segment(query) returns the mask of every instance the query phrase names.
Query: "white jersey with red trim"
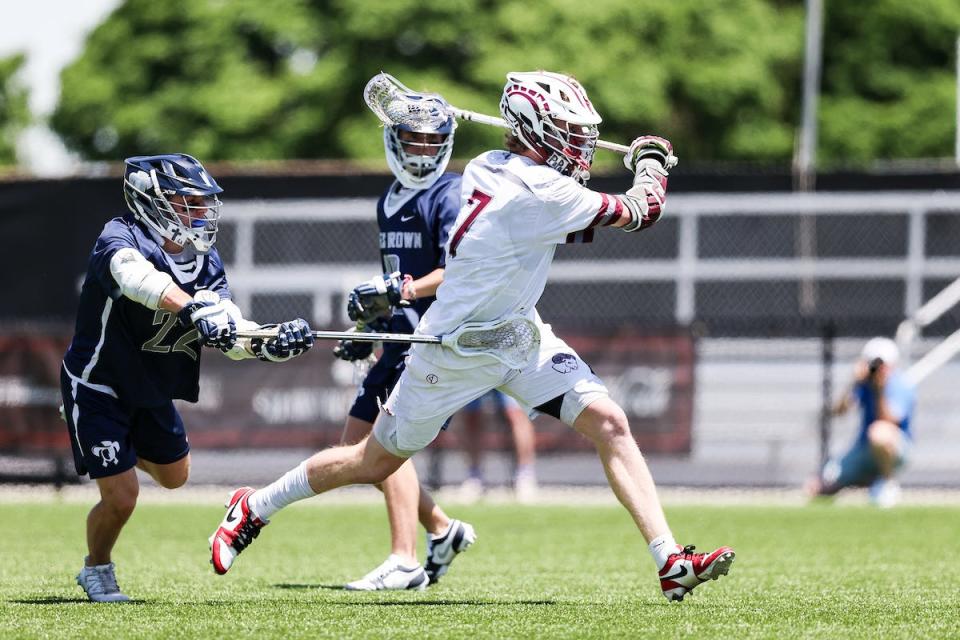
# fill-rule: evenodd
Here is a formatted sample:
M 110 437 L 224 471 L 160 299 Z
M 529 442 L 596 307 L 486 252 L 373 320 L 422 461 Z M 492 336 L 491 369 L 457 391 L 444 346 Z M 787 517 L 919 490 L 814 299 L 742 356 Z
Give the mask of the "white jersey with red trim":
M 446 271 L 435 302 L 420 321 L 417 333 L 438 335 L 449 333 L 466 322 L 494 321 L 516 313 L 533 318 L 535 305 L 543 293 L 556 245 L 579 240 L 589 241 L 595 226 L 612 224 L 622 217 L 631 215 L 622 195 L 614 196 L 593 191 L 551 168 L 507 151 L 490 151 L 469 162 L 463 175 L 461 193 L 462 207 L 453 225 L 447 248 Z M 659 218 L 662 191 L 656 208 L 643 203 L 643 227 Z M 630 207 L 640 207 L 631 198 Z

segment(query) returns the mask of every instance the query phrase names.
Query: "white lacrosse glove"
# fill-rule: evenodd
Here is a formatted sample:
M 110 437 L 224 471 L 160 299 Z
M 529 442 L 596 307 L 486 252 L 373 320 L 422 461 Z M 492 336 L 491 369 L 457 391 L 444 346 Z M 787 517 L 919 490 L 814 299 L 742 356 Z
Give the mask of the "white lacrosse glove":
M 652 160 L 656 162 L 656 167 L 662 171 L 667 171 L 678 164 L 678 159 L 673 153 L 672 144 L 667 140 L 658 136 L 646 135 L 635 138 L 631 144 L 627 154 L 623 158 L 624 165 L 632 172 L 636 172 L 645 165 L 650 164 L 645 160 Z
M 237 341 L 237 331 L 236 324 L 227 311 L 218 294 L 212 291 L 202 290 L 197 293 L 192 300 L 185 305 L 177 315 L 181 325 L 185 327 L 194 326 L 198 331 L 200 343 L 204 346 L 217 348 L 225 352 L 231 349 Z

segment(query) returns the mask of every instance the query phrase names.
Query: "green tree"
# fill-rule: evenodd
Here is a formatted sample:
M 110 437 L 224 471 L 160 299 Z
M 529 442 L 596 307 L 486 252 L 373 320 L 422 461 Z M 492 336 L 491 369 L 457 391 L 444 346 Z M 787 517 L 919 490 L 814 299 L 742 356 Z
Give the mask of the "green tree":
M 28 104 L 28 91 L 19 80 L 17 74 L 25 62 L 25 56 L 21 54 L 0 60 L 0 165 L 7 164 L 14 164 L 16 160 L 15 147 L 17 137 L 24 127 L 28 126 L 30 119 Z
M 868 4 L 849 2 L 828 2 L 825 24 L 823 96 L 819 113 L 820 137 L 818 156 L 823 164 L 854 163 L 882 159 L 951 156 L 954 144 L 956 104 L 955 48 L 960 26 L 960 4 L 953 0 L 876 0 Z
M 494 114 L 506 71 L 545 68 L 571 73 L 582 80 L 605 118 L 604 137 L 625 142 L 641 132 L 657 131 L 674 138 L 684 158 L 784 159 L 790 156 L 796 107 L 794 81 L 802 36 L 801 15 L 795 7 L 780 11 L 763 0 L 726 0 L 709 7 L 696 0 L 663 3 L 605 0 L 586 9 L 580 0 L 554 0 L 533 5 L 522 0 L 331 0 L 278 2 L 198 0 L 128 0 L 91 35 L 80 58 L 63 72 L 61 100 L 51 122 L 70 147 L 90 158 L 109 159 L 128 154 L 183 149 L 205 159 L 378 158 L 383 154 L 373 117 L 364 109 L 360 96 L 365 81 L 380 69 L 389 71 L 415 89 L 439 91 L 456 105 Z M 467 157 L 499 143 L 503 132 L 477 125 L 463 125 L 458 132 L 457 157 Z M 599 163 L 615 163 L 615 155 L 601 154 Z
M 803 43 L 803 3 L 799 0 L 671 0 L 543 0 L 274 0 L 128 0 L 90 35 L 82 55 L 63 72 L 61 100 L 51 122 L 70 147 L 95 160 L 180 149 L 206 159 L 351 158 L 382 162 L 382 147 L 374 118 L 361 104 L 363 84 L 377 71 L 386 70 L 414 89 L 439 91 L 457 106 L 494 115 L 506 72 L 544 68 L 572 74 L 582 81 L 603 118 L 602 137 L 626 143 L 637 134 L 655 132 L 673 139 L 684 166 L 723 159 L 787 163 L 792 156 L 799 114 Z M 827 163 L 948 154 L 953 137 L 953 42 L 960 25 L 960 4 L 953 0 L 877 1 L 868 3 L 826 2 L 823 90 L 820 114 L 820 159 Z M 465 159 L 500 143 L 502 131 L 465 123 L 459 128 L 455 156 Z M 598 166 L 613 167 L 618 157 L 598 152 Z

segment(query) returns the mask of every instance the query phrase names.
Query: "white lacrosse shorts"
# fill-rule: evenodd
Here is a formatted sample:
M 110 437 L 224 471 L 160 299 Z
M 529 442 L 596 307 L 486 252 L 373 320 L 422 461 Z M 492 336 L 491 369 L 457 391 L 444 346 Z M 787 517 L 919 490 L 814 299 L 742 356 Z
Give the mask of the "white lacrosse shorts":
M 386 450 L 400 457 L 408 457 L 428 446 L 437 436 L 443 425 L 455 412 L 492 389 L 498 389 L 515 398 L 528 411 L 564 395 L 559 417 L 570 426 L 588 404 L 609 394 L 603 383 L 573 349 L 553 333 L 551 327 L 538 321 L 542 338 L 536 361 L 520 371 L 511 369 L 488 356 L 460 356 L 439 345 L 417 344 L 412 348 L 402 375 L 384 405 L 373 430 L 375 438 Z

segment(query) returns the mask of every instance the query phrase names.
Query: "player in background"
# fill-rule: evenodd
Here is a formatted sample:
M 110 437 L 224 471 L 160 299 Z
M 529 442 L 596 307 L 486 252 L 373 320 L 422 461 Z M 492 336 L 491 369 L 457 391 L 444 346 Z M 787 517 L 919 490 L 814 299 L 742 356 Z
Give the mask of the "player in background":
M 532 363 L 517 371 L 490 357 L 466 357 L 437 345 L 415 345 L 399 380 L 375 423 L 372 436 L 356 445 L 324 450 L 305 461 L 310 492 L 321 493 L 347 484 L 380 482 L 436 437 L 447 418 L 470 401 L 497 387 L 514 397 L 524 406 L 561 419 L 594 443 L 614 493 L 634 519 L 656 563 L 662 592 L 669 600 L 679 600 L 699 584 L 727 573 L 735 555 L 728 546 L 703 554 L 677 544 L 664 516 L 652 477 L 632 435 L 625 414 L 587 364 L 540 319 L 534 307 L 543 291 L 557 244 L 590 238 L 598 227 L 634 232 L 651 227 L 661 215 L 669 170 L 676 162 L 670 143 L 654 135 L 635 138 L 623 162 L 635 174 L 632 187 L 624 194 L 607 194 L 585 189 L 601 121 L 581 86 L 569 76 L 545 72 L 508 73 L 499 109 L 512 129 L 505 151 L 489 151 L 472 160 L 462 176 L 462 207 L 450 237 L 445 274 L 435 302 L 421 320 L 416 332 L 444 336 L 467 322 L 494 321 L 520 314 L 539 325 L 541 342 Z M 259 521 L 243 506 L 239 520 L 223 519 L 217 534 L 225 543 L 219 549 L 221 563 L 228 568 L 249 541 L 236 533 L 258 527 Z
M 348 297 L 347 314 L 365 329 L 395 333 L 412 333 L 432 301 L 443 276 L 446 257 L 444 248 L 452 224 L 460 209 L 460 175 L 444 172 L 453 152 L 455 122 L 451 117 L 440 127 L 414 130 L 404 127 L 384 127 L 384 144 L 387 162 L 396 179 L 377 202 L 380 253 L 384 274 L 356 287 Z M 409 461 L 379 485 L 384 494 L 391 532 L 391 552 L 386 560 L 363 577 L 345 585 L 348 590 L 421 589 L 439 580 L 455 557 L 477 539 L 472 525 L 448 517 L 420 485 L 413 461 Z M 403 369 L 409 344 L 385 343 L 380 358 L 366 375 L 348 415 L 341 443 L 354 444 L 369 436 L 381 402 L 385 402 Z M 274 508 L 274 493 L 286 496 L 291 485 L 307 490 L 306 470 L 303 464 L 287 477 L 251 497 L 250 508 L 265 521 Z M 333 354 L 346 361 L 362 361 L 372 356 L 373 342 L 340 341 Z M 424 567 L 417 561 L 416 544 L 418 520 L 427 531 L 427 559 Z
M 513 488 L 516 499 L 520 502 L 531 502 L 537 495 L 537 482 L 535 468 L 535 431 L 532 423 L 525 412 L 513 398 L 497 390 L 493 390 L 466 405 L 459 414 L 462 418 L 464 431 L 461 435 L 468 462 L 468 476 L 460 486 L 460 498 L 467 501 L 474 501 L 480 498 L 486 489 L 482 465 L 484 451 L 483 436 L 485 416 L 484 405 L 493 405 L 497 412 L 504 416 L 511 430 L 515 453 L 515 467 L 513 477 Z
M 237 341 L 237 327 L 252 329 L 260 326 L 244 318 L 232 301 L 222 262 L 214 246 L 221 205 L 217 195 L 223 191 L 197 160 L 183 153 L 127 158 L 123 186 L 129 213 L 108 221 L 95 244 L 82 287 L 74 337 L 64 357 L 61 371 L 62 411 L 67 424 L 77 473 L 96 479 L 101 499 L 90 511 L 86 527 L 88 554 L 76 580 L 93 602 L 122 602 L 130 599 L 118 587 L 111 551 L 135 507 L 140 486 L 134 467 L 140 468 L 164 488 L 175 489 L 187 481 L 190 463 L 189 447 L 183 423 L 171 400 L 197 401 L 201 345 L 218 348 L 232 359 L 256 358 L 273 362 L 282 362 L 308 350 L 313 341 L 308 324 L 300 319 L 276 325 L 277 337 L 267 340 Z
M 830 460 L 824 467 L 820 475 L 808 484 L 808 492 L 815 496 L 831 496 L 847 486 L 869 486 L 870 500 L 879 507 L 893 507 L 899 499 L 900 489 L 895 477 L 898 470 L 905 464 L 912 441 L 911 424 L 915 403 L 915 390 L 898 369 L 899 349 L 894 341 L 883 337 L 875 337 L 866 343 L 854 368 L 853 382 L 833 408 L 834 415 L 843 415 L 856 403 L 860 409 L 860 425 L 855 442 L 839 459 Z

